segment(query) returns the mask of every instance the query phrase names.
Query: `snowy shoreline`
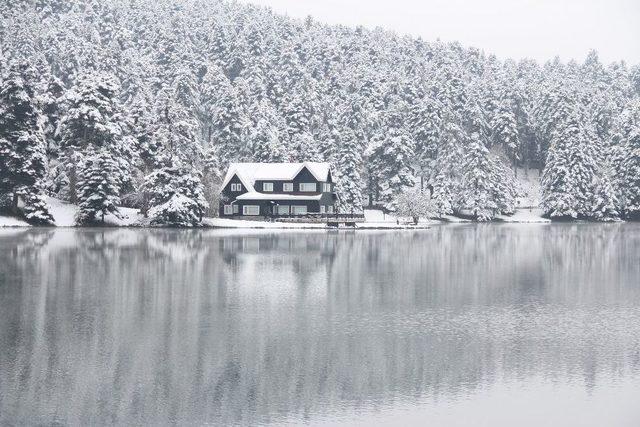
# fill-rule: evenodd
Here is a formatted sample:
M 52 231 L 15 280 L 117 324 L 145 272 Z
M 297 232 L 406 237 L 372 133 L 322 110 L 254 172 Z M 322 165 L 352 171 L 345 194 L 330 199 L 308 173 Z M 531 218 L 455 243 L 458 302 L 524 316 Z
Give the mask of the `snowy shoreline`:
M 407 219 L 398 219 L 391 215 L 385 214 L 378 210 L 365 210 L 365 216 L 366 222 L 357 224 L 356 227 L 339 227 L 338 230 L 422 230 L 441 225 L 468 224 L 477 222 L 471 220 L 454 216 L 447 216 L 441 219 L 421 219 L 418 225 L 409 224 Z M 202 228 L 231 229 L 301 229 L 334 230 L 337 228 L 317 223 L 291 223 L 213 218 L 204 218 Z M 166 228 L 153 226 L 144 223 L 144 219 L 136 209 L 126 208 L 121 208 L 121 218 L 110 215 L 105 218 L 105 228 L 127 227 L 132 228 Z M 48 202 L 55 220 L 56 227 L 69 228 L 83 228 L 75 225 L 76 206 L 49 197 Z M 492 223 L 526 224 L 541 223 L 550 223 L 550 219 L 542 218 L 540 209 L 532 209 L 525 208 L 516 210 L 515 214 L 510 216 L 500 215 Z M 0 228 L 10 228 L 33 227 L 26 222 L 18 218 L 6 216 L 0 216 Z

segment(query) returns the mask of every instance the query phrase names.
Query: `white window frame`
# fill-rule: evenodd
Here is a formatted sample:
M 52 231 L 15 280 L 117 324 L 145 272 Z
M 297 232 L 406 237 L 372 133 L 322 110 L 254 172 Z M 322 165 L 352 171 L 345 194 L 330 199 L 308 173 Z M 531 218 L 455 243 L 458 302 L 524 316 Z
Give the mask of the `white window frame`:
M 263 192 L 273 192 L 274 190 L 274 183 L 272 182 L 263 182 L 262 186 Z
M 315 183 L 300 183 L 299 186 L 299 191 L 302 192 L 316 192 L 317 190 L 317 184 Z M 307 187 L 311 188 L 311 185 L 313 189 L 306 189 Z
M 325 214 L 326 212 L 326 206 L 324 205 L 320 205 L 320 212 L 321 214 Z
M 284 183 L 283 184 L 283 192 L 293 192 L 294 190 L 294 186 L 293 182 L 286 182 Z
M 327 193 L 330 192 L 331 192 L 331 184 L 329 183 L 323 183 L 323 192 Z
M 231 205 L 224 205 L 224 215 L 232 215 L 233 211 L 233 206 Z
M 243 208 L 243 216 L 259 216 L 260 214 L 260 206 L 258 205 L 244 205 Z M 257 209 L 257 213 L 250 213 L 250 209 L 254 209 L 253 208 Z
M 241 192 L 242 190 L 242 184 L 240 183 L 232 183 L 231 186 L 231 191 L 234 192 Z
M 334 206 L 330 205 L 328 206 L 327 207 L 327 213 L 329 214 L 333 214 L 334 212 Z
M 238 214 L 239 212 L 239 205 L 237 204 L 233 204 L 233 214 Z
M 292 205 L 291 208 L 291 213 L 294 215 L 306 215 L 308 212 L 307 206 L 305 205 Z
M 278 215 L 290 215 L 291 209 L 292 208 L 288 205 L 278 205 L 277 207 L 277 211 Z

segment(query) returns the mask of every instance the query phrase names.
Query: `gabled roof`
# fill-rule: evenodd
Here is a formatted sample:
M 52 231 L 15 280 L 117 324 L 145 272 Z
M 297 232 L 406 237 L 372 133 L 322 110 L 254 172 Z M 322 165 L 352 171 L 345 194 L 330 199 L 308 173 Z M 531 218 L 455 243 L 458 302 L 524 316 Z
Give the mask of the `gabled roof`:
M 306 167 L 315 178 L 321 182 L 327 181 L 330 169 L 329 163 L 323 162 L 305 162 L 301 163 L 231 163 L 222 184 L 223 189 L 236 174 L 240 180 L 249 192 L 255 191 L 254 186 L 256 180 L 291 181 Z

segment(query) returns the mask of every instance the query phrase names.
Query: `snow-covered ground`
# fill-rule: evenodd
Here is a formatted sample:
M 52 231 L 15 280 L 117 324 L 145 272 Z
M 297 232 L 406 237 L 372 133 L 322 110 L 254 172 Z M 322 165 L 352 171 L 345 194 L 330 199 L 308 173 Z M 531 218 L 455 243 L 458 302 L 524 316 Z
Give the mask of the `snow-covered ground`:
M 56 226 L 61 227 L 71 227 L 75 226 L 75 217 L 78 211 L 78 206 L 67 203 L 55 198 L 47 197 L 47 201 Z M 116 217 L 110 214 L 105 217 L 105 221 L 107 225 L 116 226 L 127 226 L 134 225 L 142 220 L 137 209 L 125 208 L 119 208 L 122 215 L 122 219 Z M 0 227 L 18 227 L 29 226 L 27 223 L 14 217 L 0 216 Z
M 0 216 L 0 227 L 21 227 L 30 226 L 27 223 L 19 219 L 12 217 L 4 216 Z
M 511 223 L 546 223 L 551 222 L 550 220 L 542 217 L 542 210 L 538 208 L 520 208 L 522 209 L 517 209 L 514 215 L 509 216 L 503 215 L 499 215 L 497 218 L 498 220 Z
M 431 225 L 446 223 L 469 223 L 469 220 L 452 216 L 447 216 L 439 220 L 432 220 L 425 218 L 420 219 L 418 226 L 414 226 L 409 218 L 398 218 L 394 215 L 386 214 L 380 210 L 366 209 L 364 213 L 366 222 L 357 224 L 356 229 L 412 229 L 427 228 Z M 324 229 L 328 228 L 325 224 L 311 223 L 290 223 L 228 219 L 224 218 L 206 218 L 203 222 L 205 226 L 209 227 L 239 229 L 245 228 L 264 229 Z M 52 198 L 47 199 L 57 227 L 71 227 L 75 225 L 75 217 L 78 210 L 77 206 Z M 519 208 L 513 216 L 499 215 L 497 220 L 512 223 L 545 223 L 550 221 L 542 217 L 542 211 L 538 208 Z M 106 225 L 117 226 L 133 226 L 144 223 L 143 219 L 137 209 L 125 208 L 119 208 L 123 218 L 119 219 L 112 215 L 108 215 L 105 219 Z M 0 227 L 24 227 L 29 225 L 25 222 L 13 217 L 0 216 Z M 534 186 L 533 191 L 538 191 Z
M 526 173 L 524 168 L 518 168 L 517 170 L 516 177 L 519 187 L 522 192 L 521 196 L 517 200 L 517 208 L 537 208 L 540 204 L 541 195 L 540 194 L 540 175 L 538 169 L 529 169 Z

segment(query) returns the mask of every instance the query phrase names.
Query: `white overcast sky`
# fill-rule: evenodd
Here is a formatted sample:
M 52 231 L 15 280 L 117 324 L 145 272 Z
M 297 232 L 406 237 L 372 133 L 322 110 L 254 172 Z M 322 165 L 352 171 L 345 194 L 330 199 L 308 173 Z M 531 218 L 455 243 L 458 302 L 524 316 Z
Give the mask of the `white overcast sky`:
M 270 6 L 274 10 L 292 17 L 303 18 L 310 15 L 320 22 L 353 26 L 360 25 L 372 28 L 379 26 L 399 33 L 420 36 L 429 42 L 439 38 L 446 41 L 460 41 L 463 45 L 477 47 L 504 59 L 508 57 L 518 59 L 526 57 L 544 61 L 557 55 L 566 60 L 573 58 L 581 61 L 591 48 L 595 48 L 604 62 L 624 60 L 631 64 L 640 64 L 640 0 L 240 0 L 241 2 Z

